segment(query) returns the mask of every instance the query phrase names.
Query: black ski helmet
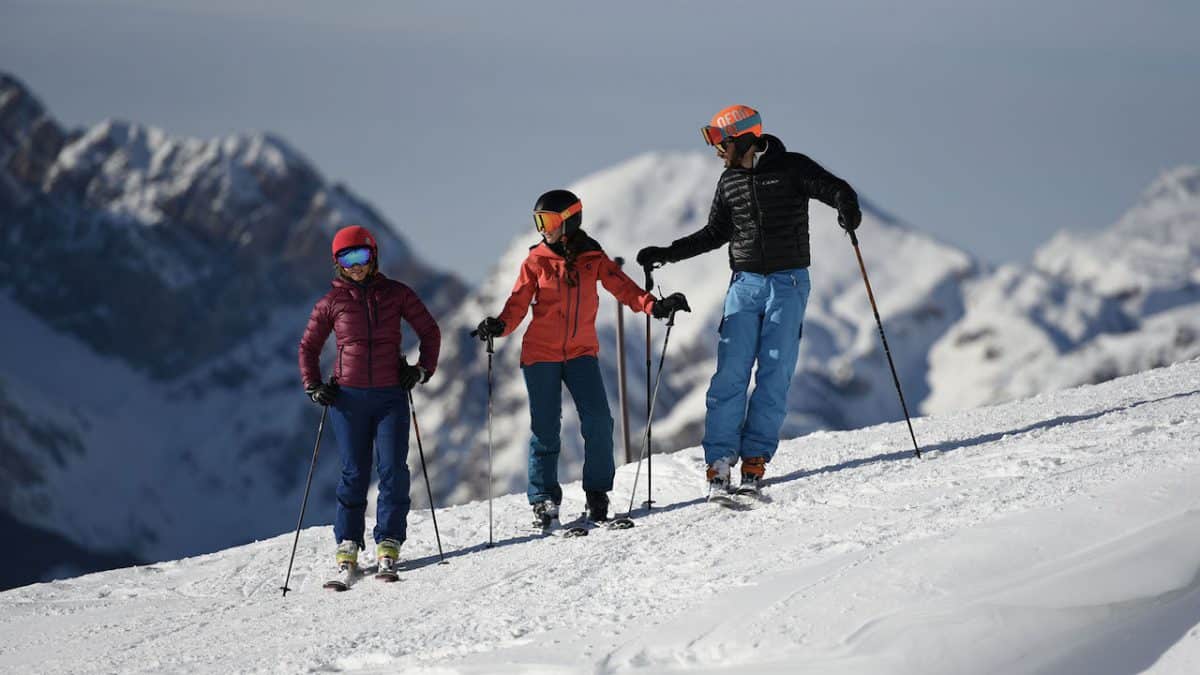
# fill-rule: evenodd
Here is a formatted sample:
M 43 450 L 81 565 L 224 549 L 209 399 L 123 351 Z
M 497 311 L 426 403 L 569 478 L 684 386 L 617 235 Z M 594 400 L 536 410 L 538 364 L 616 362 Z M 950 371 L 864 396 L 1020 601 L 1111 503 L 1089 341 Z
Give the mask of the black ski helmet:
M 581 201 L 573 192 L 562 189 L 555 189 L 547 192 L 540 196 L 534 206 L 534 211 L 544 211 L 561 213 Z M 582 208 L 578 212 L 565 219 L 563 224 L 564 236 L 570 236 L 580 229 L 582 221 Z

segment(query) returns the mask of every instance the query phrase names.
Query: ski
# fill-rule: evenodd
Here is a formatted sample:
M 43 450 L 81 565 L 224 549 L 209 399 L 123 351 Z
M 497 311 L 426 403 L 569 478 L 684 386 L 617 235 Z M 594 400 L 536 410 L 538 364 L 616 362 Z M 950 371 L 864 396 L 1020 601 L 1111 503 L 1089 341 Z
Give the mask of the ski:
M 743 488 L 739 488 L 735 491 L 734 496 L 745 502 L 754 503 L 768 503 L 772 501 L 770 497 L 759 489 L 747 487 Z
M 719 495 L 709 495 L 707 499 L 707 503 L 730 510 L 737 511 L 744 511 L 751 510 L 752 506 L 744 501 L 737 499 L 735 495 Z
M 563 524 L 556 520 L 547 525 L 536 521 L 532 525 L 535 532 L 546 536 L 555 536 L 565 538 L 570 538 L 587 536 L 589 528 L 579 521 L 573 521 Z
M 590 531 L 595 529 L 614 530 L 623 530 L 632 528 L 636 525 L 630 516 L 620 516 L 602 521 L 595 521 L 588 518 L 585 512 L 575 522 L 577 527 L 583 527 Z
M 565 538 L 572 538 L 586 536 L 591 528 L 588 521 L 583 517 L 563 523 L 556 518 L 549 520 L 536 519 L 530 524 L 534 532 L 546 536 L 555 536 Z
M 343 565 L 339 570 L 338 575 L 334 578 L 327 581 L 323 584 L 323 589 L 339 592 L 348 591 L 358 576 L 356 565 Z

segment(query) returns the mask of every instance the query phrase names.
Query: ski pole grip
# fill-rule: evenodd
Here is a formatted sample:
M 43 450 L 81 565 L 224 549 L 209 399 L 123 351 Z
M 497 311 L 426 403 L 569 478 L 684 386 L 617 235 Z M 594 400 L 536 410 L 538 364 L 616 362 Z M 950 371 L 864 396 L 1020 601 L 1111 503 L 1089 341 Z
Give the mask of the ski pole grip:
M 653 265 L 646 265 L 643 267 L 645 278 L 645 289 L 648 293 L 654 289 L 653 270 Z
M 853 230 L 848 230 L 847 232 L 850 238 L 852 245 L 857 247 L 859 243 L 856 235 Z
M 494 337 L 490 333 L 487 337 L 487 346 L 486 350 L 488 354 L 494 354 Z

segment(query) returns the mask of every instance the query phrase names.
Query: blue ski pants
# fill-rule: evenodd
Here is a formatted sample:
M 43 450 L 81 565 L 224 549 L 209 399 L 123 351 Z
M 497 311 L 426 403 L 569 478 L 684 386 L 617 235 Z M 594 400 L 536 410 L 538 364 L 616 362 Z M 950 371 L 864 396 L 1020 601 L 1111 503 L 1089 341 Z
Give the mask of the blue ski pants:
M 410 473 L 407 463 L 409 428 L 409 411 L 408 392 L 401 387 L 357 388 L 342 386 L 328 416 L 338 445 L 342 469 L 336 492 L 337 500 L 334 534 L 337 543 L 348 540 L 364 545 L 365 513 L 373 463 L 379 476 L 376 521 L 374 537 L 376 542 L 389 537 L 404 543 L 406 536 L 406 521 L 410 506 Z
M 562 493 L 557 474 L 561 445 L 562 387 L 564 382 L 573 399 L 581 422 L 581 431 L 584 441 L 583 487 L 585 491 L 610 491 L 613 486 L 615 463 L 613 455 L 613 422 L 598 361 L 595 356 L 582 356 L 562 362 L 541 362 L 522 367 L 528 392 L 532 433 L 529 449 L 527 496 L 531 504 L 548 499 L 561 504 Z
M 735 274 L 726 295 L 717 354 L 717 368 L 707 392 L 705 430 L 702 442 L 707 464 L 725 458 L 733 465 L 739 458 L 764 457 L 769 462 L 778 448 L 779 432 L 787 413 L 787 395 L 797 361 L 804 314 L 811 286 L 808 268 L 797 268 L 764 275 L 741 271 Z M 754 392 L 746 403 L 751 374 L 757 362 Z

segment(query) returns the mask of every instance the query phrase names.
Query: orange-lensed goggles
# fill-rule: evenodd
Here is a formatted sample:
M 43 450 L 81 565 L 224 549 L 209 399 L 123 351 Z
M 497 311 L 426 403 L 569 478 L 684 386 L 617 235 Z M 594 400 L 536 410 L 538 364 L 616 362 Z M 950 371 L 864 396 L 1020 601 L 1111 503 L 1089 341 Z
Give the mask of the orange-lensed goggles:
M 582 205 L 581 201 L 577 201 L 562 212 L 540 211 L 535 211 L 533 215 L 536 229 L 541 233 L 552 232 L 562 227 L 565 221 L 571 217 L 580 213 L 582 209 Z
M 732 124 L 721 127 L 706 125 L 700 128 L 702 136 L 708 145 L 714 146 L 748 131 L 755 126 L 761 124 L 761 117 L 757 113 Z

